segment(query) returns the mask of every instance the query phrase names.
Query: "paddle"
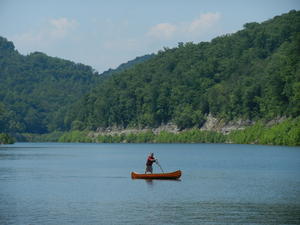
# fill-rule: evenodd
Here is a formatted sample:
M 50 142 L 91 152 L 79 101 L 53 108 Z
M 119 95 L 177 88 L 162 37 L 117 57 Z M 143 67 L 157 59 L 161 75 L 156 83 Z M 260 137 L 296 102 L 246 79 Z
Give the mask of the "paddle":
M 163 170 L 157 159 L 155 161 L 158 166 L 159 166 L 163 173 L 165 172 Z

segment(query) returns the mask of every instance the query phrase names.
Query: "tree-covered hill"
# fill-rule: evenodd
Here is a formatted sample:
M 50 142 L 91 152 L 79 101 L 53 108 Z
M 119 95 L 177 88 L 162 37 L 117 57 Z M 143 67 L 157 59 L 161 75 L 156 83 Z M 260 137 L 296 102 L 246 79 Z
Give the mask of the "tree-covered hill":
M 300 12 L 294 10 L 259 24 L 254 22 L 245 24 L 243 30 L 216 38 L 210 42 L 192 43 L 179 43 L 178 47 L 170 49 L 166 48 L 155 56 L 146 61 L 124 71 L 113 75 L 83 98 L 68 111 L 65 118 L 65 126 L 77 129 L 95 129 L 99 127 L 117 126 L 124 127 L 153 127 L 170 122 L 176 123 L 180 128 L 201 127 L 208 114 L 227 120 L 246 119 L 256 120 L 261 119 L 270 119 L 283 116 L 296 117 L 300 115 Z
M 136 58 L 120 65 L 115 69 L 111 69 L 111 68 L 106 71 L 104 71 L 100 76 L 107 77 L 115 73 L 123 72 L 123 71 L 132 67 L 136 65 L 146 61 L 155 56 L 155 54 L 145 54 L 147 55 L 136 57 Z
M 48 56 L 40 52 L 36 52 L 26 56 L 19 54 L 15 49 L 13 43 L 8 41 L 4 38 L 0 36 L 0 132 L 19 132 L 44 133 L 55 130 L 60 130 L 65 129 L 64 122 L 64 115 L 67 108 L 76 101 L 91 90 L 101 80 L 99 75 L 91 67 L 58 58 Z

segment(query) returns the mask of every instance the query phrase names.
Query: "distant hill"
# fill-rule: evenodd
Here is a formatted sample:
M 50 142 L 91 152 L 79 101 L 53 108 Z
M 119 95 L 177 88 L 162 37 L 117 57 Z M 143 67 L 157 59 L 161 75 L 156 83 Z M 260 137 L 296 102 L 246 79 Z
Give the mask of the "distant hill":
M 210 42 L 190 43 L 179 43 L 177 48 L 165 48 L 154 55 L 142 56 L 123 64 L 114 70 L 110 70 L 100 75 L 89 66 L 54 57 L 50 57 L 43 53 L 36 52 L 26 56 L 19 54 L 11 42 L 0 36 L 0 133 L 46 133 L 54 131 L 83 130 L 95 130 L 99 128 L 116 127 L 129 128 L 157 127 L 170 122 L 177 125 L 179 129 L 195 127 L 200 128 L 206 121 L 208 115 L 227 121 L 249 120 L 254 121 L 288 117 L 295 118 L 300 116 L 300 12 L 294 10 L 259 24 L 254 22 L 245 24 L 244 29 L 235 33 L 217 37 Z
M 67 129 L 64 123 L 64 117 L 66 108 L 91 90 L 94 86 L 100 82 L 99 74 L 90 67 L 82 64 L 77 64 L 70 61 L 48 56 L 40 52 L 36 52 L 26 56 L 20 54 L 16 51 L 12 42 L 8 41 L 4 38 L 0 36 L 0 132 L 19 132 L 44 133 L 55 130 Z
M 300 115 L 300 12 L 294 10 L 259 24 L 255 22 L 245 24 L 244 29 L 232 34 L 225 35 L 215 38 L 211 42 L 191 43 L 180 43 L 177 48 L 165 49 L 149 59 L 128 69 L 112 75 L 102 83 L 98 84 L 97 88 L 83 98 L 68 111 L 64 120 L 70 126 L 79 129 L 93 129 L 112 126 L 125 127 L 154 127 L 170 122 L 174 123 L 181 129 L 192 127 L 201 127 L 205 121 L 208 114 L 226 120 L 250 119 L 248 120 L 270 119 L 280 117 L 296 117 Z
M 113 74 L 114 73 L 123 72 L 123 71 L 132 67 L 138 64 L 146 61 L 150 59 L 156 55 L 154 54 L 147 54 L 147 55 L 136 57 L 135 59 L 131 60 L 126 63 L 123 63 L 120 65 L 115 69 L 110 69 L 102 73 L 101 76 L 106 77 L 107 77 Z

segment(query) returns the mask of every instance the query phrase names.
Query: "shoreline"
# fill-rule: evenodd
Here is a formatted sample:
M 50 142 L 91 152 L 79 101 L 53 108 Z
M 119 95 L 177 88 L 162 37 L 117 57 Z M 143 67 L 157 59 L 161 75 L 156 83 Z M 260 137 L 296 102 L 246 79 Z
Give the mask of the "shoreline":
M 82 131 L 76 130 L 65 132 L 58 131 L 46 134 L 20 134 L 21 138 L 16 138 L 17 141 L 28 142 L 60 142 L 95 143 L 192 143 L 210 143 L 233 144 L 249 144 L 268 145 L 291 146 L 300 146 L 300 117 L 294 118 L 295 119 L 290 118 L 286 119 L 282 122 L 271 125 L 266 123 L 258 122 L 243 129 L 237 129 L 225 134 L 221 132 L 211 130 L 211 131 L 195 128 L 188 129 L 181 131 L 174 132 L 162 129 L 158 133 L 150 129 L 134 129 L 120 130 L 119 132 L 110 130 L 105 132 L 93 131 L 86 130 Z

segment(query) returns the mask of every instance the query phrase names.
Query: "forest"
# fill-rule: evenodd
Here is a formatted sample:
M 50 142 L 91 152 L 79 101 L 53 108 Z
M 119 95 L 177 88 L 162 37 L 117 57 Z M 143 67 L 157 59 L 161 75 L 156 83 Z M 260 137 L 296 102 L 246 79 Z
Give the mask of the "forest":
M 68 107 L 93 88 L 101 80 L 99 74 L 90 67 L 82 64 L 78 64 L 65 60 L 48 56 L 43 53 L 37 52 L 32 53 L 26 56 L 19 54 L 15 49 L 13 43 L 8 41 L 4 38 L 0 37 L 0 132 L 17 133 L 27 132 L 32 133 L 47 133 L 59 129 L 64 129 L 64 115 Z
M 116 126 L 124 128 L 131 127 L 156 127 L 171 122 L 176 124 L 180 129 L 193 128 L 200 128 L 205 121 L 208 114 L 227 120 L 248 119 L 256 121 L 261 119 L 270 120 L 277 117 L 298 117 L 300 112 L 300 12 L 292 11 L 259 24 L 254 22 L 245 24 L 243 30 L 216 38 L 210 42 L 190 43 L 179 43 L 177 48 L 166 48 L 150 59 L 131 68 L 119 73 L 112 74 L 110 78 L 101 83 L 72 107 L 65 116 L 66 127 L 75 127 L 80 130 L 94 130 L 100 127 Z
M 235 33 L 217 37 L 209 42 L 191 43 L 180 43 L 174 48 L 164 48 L 157 53 L 136 58 L 137 62 L 128 62 L 115 71 L 110 70 L 101 75 L 88 66 L 49 56 L 43 53 L 37 52 L 24 56 L 18 53 L 13 44 L 4 38 L 0 38 L 0 132 L 13 134 L 18 133 L 41 134 L 72 132 L 82 133 L 108 127 L 133 128 L 151 128 L 170 123 L 176 124 L 183 133 L 188 129 L 196 130 L 202 127 L 208 114 L 226 121 L 242 120 L 259 121 L 254 129 L 262 129 L 267 122 L 275 118 L 288 118 L 286 123 L 291 124 L 295 120 L 299 125 L 300 104 L 300 11 L 292 11 L 261 23 L 252 22 L 245 24 L 243 29 Z M 215 140 L 233 142 L 266 143 L 262 141 L 243 139 L 250 132 L 246 128 L 244 135 L 240 132 L 232 133 L 230 139 L 214 133 Z M 298 128 L 293 127 L 293 143 L 299 143 L 300 133 Z M 275 142 L 266 141 L 267 144 Z

